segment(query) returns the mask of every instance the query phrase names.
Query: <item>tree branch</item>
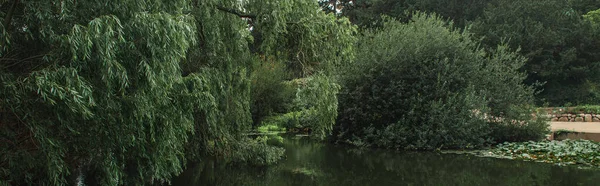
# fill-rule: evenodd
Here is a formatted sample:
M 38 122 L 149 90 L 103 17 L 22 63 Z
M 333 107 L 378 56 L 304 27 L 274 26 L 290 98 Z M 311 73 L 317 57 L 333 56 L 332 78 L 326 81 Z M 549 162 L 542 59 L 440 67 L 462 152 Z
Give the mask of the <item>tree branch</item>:
M 3 23 L 4 29 L 7 33 L 9 30 L 13 15 L 15 11 L 17 5 L 19 1 L 20 0 L 14 0 L 10 8 L 5 17 Z M 2 49 L 5 44 L 5 39 L 0 38 L 0 50 L 2 50 Z
M 10 8 L 5 17 L 3 23 L 6 31 L 9 27 L 12 20 L 12 17 L 15 11 L 17 3 L 20 1 L 18 0 L 14 0 Z
M 245 18 L 254 19 L 256 18 L 256 15 L 250 14 L 245 13 L 234 9 L 222 7 L 223 6 L 216 6 L 217 9 L 227 13 L 233 14 L 241 18 Z
M 6 63 L 6 65 L 1 67 L 0 68 L 0 69 L 5 68 L 5 69 L 28 61 L 33 60 L 37 58 L 41 58 L 45 56 L 47 54 L 43 53 L 45 54 L 41 54 L 32 56 L 22 59 L 14 59 L 0 58 L 0 62 L 7 61 L 14 61 L 11 63 Z

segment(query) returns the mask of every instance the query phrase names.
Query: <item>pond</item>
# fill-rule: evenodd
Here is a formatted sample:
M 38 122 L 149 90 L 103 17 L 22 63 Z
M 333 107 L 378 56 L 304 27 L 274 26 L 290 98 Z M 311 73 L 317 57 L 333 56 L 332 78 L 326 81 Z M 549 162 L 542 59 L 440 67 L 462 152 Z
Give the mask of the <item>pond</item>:
M 476 157 L 467 155 L 447 154 L 442 154 L 431 152 L 406 152 L 377 149 L 358 150 L 344 146 L 316 142 L 300 137 L 287 137 L 284 143 L 286 151 L 286 157 L 277 164 L 267 167 L 231 166 L 207 159 L 201 163 L 191 165 L 178 177 L 173 180 L 173 185 L 326 185 L 418 185 L 598 185 L 600 181 L 600 170 L 588 169 L 580 169 L 574 166 L 558 166 L 550 164 L 501 159 Z

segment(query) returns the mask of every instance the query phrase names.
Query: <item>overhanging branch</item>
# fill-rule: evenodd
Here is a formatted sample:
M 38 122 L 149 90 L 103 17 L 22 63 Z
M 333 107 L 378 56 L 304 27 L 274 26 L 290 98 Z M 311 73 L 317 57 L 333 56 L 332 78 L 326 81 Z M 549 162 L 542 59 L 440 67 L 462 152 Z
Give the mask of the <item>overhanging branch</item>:
M 250 14 L 245 13 L 237 10 L 220 6 L 216 6 L 217 9 L 227 13 L 233 14 L 241 18 L 245 18 L 254 19 L 256 18 L 256 15 Z
M 9 32 L 10 26 L 14 12 L 15 12 L 17 4 L 18 4 L 19 0 L 14 0 L 3 21 L 4 30 L 5 32 Z M 3 50 L 6 41 L 2 38 L 0 38 L 0 50 Z
M 19 1 L 20 0 L 14 0 L 10 8 L 5 17 L 3 23 L 6 31 L 7 30 L 8 30 L 11 23 L 14 12 L 15 12 L 16 6 Z

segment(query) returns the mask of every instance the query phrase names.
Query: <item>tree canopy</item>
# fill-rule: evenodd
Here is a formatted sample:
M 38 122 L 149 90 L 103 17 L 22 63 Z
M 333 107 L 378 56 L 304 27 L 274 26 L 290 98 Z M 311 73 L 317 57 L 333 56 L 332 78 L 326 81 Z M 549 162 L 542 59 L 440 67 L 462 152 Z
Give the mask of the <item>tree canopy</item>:
M 523 1 L 503 0 L 459 0 L 436 1 L 424 0 L 417 1 L 411 0 L 396 1 L 390 0 L 344 0 L 342 1 L 321 1 L 322 8 L 328 11 L 333 11 L 333 4 L 338 6 L 337 12 L 347 17 L 354 23 L 363 28 L 374 28 L 382 26 L 381 15 L 390 16 L 407 23 L 415 11 L 420 11 L 438 14 L 446 20 L 453 21 L 458 29 L 468 29 L 475 34 L 475 38 L 481 38 L 483 47 L 491 49 L 502 43 L 506 43 L 513 49 L 521 48 L 520 53 L 528 58 L 528 62 L 520 69 L 529 75 L 524 83 L 537 86 L 536 104 L 541 105 L 546 104 L 554 106 L 573 104 L 598 104 L 598 60 L 599 62 L 597 43 L 600 40 L 587 19 L 591 19 L 594 10 L 600 9 L 600 2 L 591 0 L 557 0 L 539 1 L 527 0 Z M 583 17 L 589 12 L 588 18 Z
M 168 183 L 171 178 L 181 173 L 188 162 L 202 161 L 201 157 L 214 156 L 231 162 L 265 165 L 274 163 L 283 156 L 283 148 L 268 145 L 268 138 L 254 138 L 248 132 L 267 123 L 308 131 L 317 139 L 331 138 L 357 145 L 404 149 L 468 148 L 506 141 L 519 141 L 541 138 L 548 127 L 545 122 L 531 115 L 535 104 L 565 105 L 571 103 L 596 104 L 600 99 L 599 1 L 593 0 L 512 0 L 404 0 L 138 0 L 104 1 L 0 0 L 0 185 L 8 184 L 53 185 L 97 183 L 101 185 L 131 185 Z
M 52 184 L 57 185 L 78 181 L 111 185 L 169 181 L 170 177 L 180 173 L 188 160 L 196 161 L 201 154 L 230 156 L 242 154 L 242 159 L 262 158 L 264 163 L 273 162 L 272 154 L 279 154 L 279 150 L 256 143 L 247 142 L 242 134 L 251 128 L 250 105 L 250 79 L 253 63 L 262 56 L 273 56 L 303 76 L 330 69 L 348 57 L 353 45 L 353 26 L 346 20 L 319 11 L 317 2 L 297 0 L 292 1 L 184 0 L 135 0 L 102 2 L 98 1 L 29 1 L 7 0 L 1 2 L 0 17 L 4 18 L 1 24 L 0 77 L 2 83 L 0 91 L 1 129 L 2 135 L 0 177 L 6 183 Z M 237 147 L 254 144 L 265 151 Z M 232 153 L 245 149 L 249 152 Z
M 360 146 L 373 146 L 385 148 L 410 149 L 471 148 L 504 141 L 516 141 L 541 139 L 548 126 L 543 121 L 532 119 L 529 108 L 533 105 L 533 88 L 522 83 L 526 75 L 518 71 L 526 59 L 501 44 L 492 53 L 483 50 L 469 32 L 454 28 L 438 15 L 416 12 L 407 24 L 387 18 L 382 28 L 366 30 L 357 45 L 357 59 L 346 67 L 341 79 L 342 89 L 339 96 L 339 114 L 336 135 L 340 141 Z M 508 128 L 511 133 L 501 131 Z

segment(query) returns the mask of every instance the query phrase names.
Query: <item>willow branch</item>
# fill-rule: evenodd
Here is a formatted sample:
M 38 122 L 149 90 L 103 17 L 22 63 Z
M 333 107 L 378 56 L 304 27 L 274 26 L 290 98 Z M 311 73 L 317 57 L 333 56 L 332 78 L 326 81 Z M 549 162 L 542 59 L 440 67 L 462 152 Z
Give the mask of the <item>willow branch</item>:
M 4 29 L 7 33 L 9 30 L 13 15 L 16 9 L 17 3 L 18 5 L 19 0 L 14 0 L 10 8 L 5 17 L 3 23 Z M 5 45 L 5 41 L 4 39 L 0 39 L 0 46 L 4 46 Z
M 8 29 L 12 20 L 13 15 L 16 9 L 16 6 L 19 1 L 20 0 L 14 0 L 6 16 L 5 16 L 3 24 L 4 24 L 5 30 L 9 30 Z
M 216 6 L 217 9 L 227 13 L 233 14 L 241 18 L 245 18 L 254 19 L 256 18 L 256 15 L 250 14 L 245 13 L 234 9 L 222 7 L 223 6 Z

